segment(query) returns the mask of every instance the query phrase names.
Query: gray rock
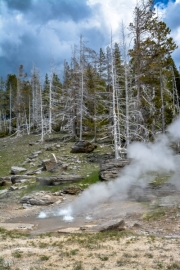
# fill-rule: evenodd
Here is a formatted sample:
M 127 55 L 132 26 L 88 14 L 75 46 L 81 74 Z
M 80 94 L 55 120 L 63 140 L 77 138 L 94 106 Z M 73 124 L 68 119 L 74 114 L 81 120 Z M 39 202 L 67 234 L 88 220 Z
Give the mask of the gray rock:
M 40 183 L 40 185 L 55 185 L 53 186 L 64 184 L 76 182 L 83 180 L 83 177 L 78 175 L 65 175 L 61 174 L 63 175 L 48 177 L 38 177 L 37 176 L 36 181 Z
M 23 175 L 13 175 L 12 177 L 11 175 L 11 180 L 12 184 L 19 183 L 21 183 L 21 180 L 29 180 L 33 178 L 35 179 L 35 176 Z
M 0 196 L 6 194 L 8 191 L 8 189 L 3 189 L 5 190 L 0 190 Z
M 120 174 L 120 172 L 125 166 L 130 164 L 130 160 L 126 159 L 122 160 L 123 159 L 111 159 L 107 160 L 104 160 L 100 165 L 100 171 L 99 176 L 100 180 L 104 181 L 108 181 L 114 179 L 116 179 Z
M 20 201 L 20 203 L 25 204 L 23 203 L 28 203 L 29 205 L 29 200 L 33 197 L 29 195 L 26 195 L 22 197 Z
M 57 192 L 52 193 L 52 195 L 57 196 L 63 196 L 62 192 L 61 191 L 57 191 Z
M 12 166 L 11 169 L 11 174 L 15 175 L 19 173 L 21 173 L 27 171 L 25 168 L 16 166 Z
M 24 209 L 28 209 L 33 207 L 32 206 L 31 204 L 26 204 L 26 203 L 22 205 Z
M 42 196 L 40 197 L 32 195 L 28 195 L 30 196 L 23 196 L 25 197 L 21 198 L 20 203 L 22 203 L 24 205 L 25 203 L 26 207 L 28 205 L 36 205 L 38 206 L 43 205 L 41 206 L 53 204 L 56 201 L 49 196 L 44 196 L 44 197 Z
M 33 205 L 47 205 L 43 200 L 36 198 L 31 198 L 29 201 L 30 204 Z M 50 202 L 50 204 L 51 204 L 51 203 Z
M 32 153 L 34 154 L 32 155 L 38 155 L 42 153 L 42 151 L 37 151 Z
M 93 230 L 101 232 L 114 230 L 115 231 L 120 231 L 125 230 L 125 224 L 124 220 L 120 220 L 121 219 L 117 220 L 114 220 L 108 221 L 97 226 L 93 227 Z
M 38 154 L 33 154 L 28 158 L 31 160 L 32 160 L 38 157 Z
M 11 191 L 15 191 L 19 189 L 17 186 L 12 186 L 8 189 Z
M 36 172 L 31 170 L 26 173 L 28 175 L 34 175 L 35 173 Z

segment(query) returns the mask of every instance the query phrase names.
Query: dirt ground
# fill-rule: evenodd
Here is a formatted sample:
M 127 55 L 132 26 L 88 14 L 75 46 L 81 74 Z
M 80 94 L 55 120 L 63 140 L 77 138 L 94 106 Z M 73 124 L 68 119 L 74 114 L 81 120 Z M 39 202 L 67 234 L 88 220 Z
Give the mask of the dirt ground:
M 180 192 L 166 192 L 165 196 L 158 197 L 147 203 L 141 202 L 131 199 L 125 201 L 111 200 L 104 203 L 78 216 L 71 222 L 64 222 L 61 217 L 52 216 L 56 206 L 36 207 L 29 209 L 23 209 L 19 202 L 18 196 L 12 193 L 11 197 L 0 201 L 0 269 L 11 269 L 15 270 L 20 269 L 26 270 L 53 269 L 86 269 L 90 270 L 105 269 L 122 269 L 126 270 L 135 269 L 141 270 L 158 269 L 180 269 Z M 121 231 L 116 231 L 98 232 L 94 230 L 95 226 L 110 220 L 116 220 L 122 218 L 125 222 L 125 230 Z M 47 218 L 41 219 L 37 218 L 41 210 L 51 213 Z M 73 197 L 67 194 L 63 208 Z

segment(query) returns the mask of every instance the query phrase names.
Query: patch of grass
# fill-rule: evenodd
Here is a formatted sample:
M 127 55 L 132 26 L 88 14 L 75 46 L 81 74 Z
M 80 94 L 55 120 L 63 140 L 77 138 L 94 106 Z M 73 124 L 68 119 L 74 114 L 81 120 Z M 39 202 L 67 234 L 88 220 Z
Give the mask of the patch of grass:
M 106 255 L 98 254 L 97 257 L 102 261 L 106 261 L 110 258 Z
M 21 258 L 22 256 L 21 252 L 17 251 L 16 251 L 12 253 L 12 256 L 16 258 Z
M 49 244 L 48 243 L 40 242 L 39 245 L 40 248 L 46 248 Z
M 159 176 L 161 175 L 157 175 L 153 182 L 152 182 L 149 184 L 153 187 L 157 187 L 160 186 L 168 181 L 169 177 L 170 176 L 164 175 Z
M 149 258 L 153 258 L 153 255 L 150 253 L 145 253 L 145 257 Z
M 157 269 L 163 269 L 163 265 L 160 261 L 158 264 L 157 262 Z
M 0 270 L 4 268 L 2 268 L 4 264 L 4 258 L 2 257 L 0 257 Z
M 79 182 L 78 184 L 85 185 L 89 185 L 94 184 L 99 181 L 99 170 L 95 171 L 94 170 L 91 174 L 90 172 L 90 175 L 84 179 L 85 180 Z
M 83 262 L 79 262 L 75 264 L 73 268 L 73 270 L 83 270 L 84 269 L 82 263 Z
M 41 261 L 45 261 L 49 260 L 49 256 L 44 255 L 43 254 L 40 258 Z
M 11 231 L 5 229 L 0 227 L 0 236 L 4 238 L 5 237 L 15 238 L 19 238 L 26 237 L 26 238 L 30 235 L 28 234 L 22 233 L 18 231 L 15 230 Z
M 68 237 L 66 241 L 69 245 L 77 243 L 82 246 L 85 247 L 92 249 L 96 249 L 101 247 L 103 242 L 107 240 L 110 240 L 119 241 L 121 238 L 129 236 L 133 236 L 135 235 L 131 232 L 125 231 L 108 231 L 106 232 L 102 232 L 94 234 L 89 234 L 87 233 L 86 235 L 80 234 L 74 234 Z
M 40 183 L 32 183 L 34 184 L 29 184 L 27 188 L 27 189 L 23 190 L 22 189 L 21 196 L 24 196 L 26 194 L 32 194 L 30 193 L 37 191 L 35 192 L 42 191 L 51 191 L 53 193 L 61 190 L 62 188 L 62 186 L 47 186 L 43 185 L 45 186 L 38 184 Z
M 133 256 L 129 253 L 125 253 L 122 255 L 126 258 L 131 258 Z
M 121 259 L 119 259 L 119 261 L 118 259 L 116 263 L 118 267 L 125 266 L 127 264 L 127 260 Z
M 150 242 L 154 242 L 156 238 L 155 237 L 154 235 L 149 235 L 148 238 Z
M 162 209 L 156 209 L 147 213 L 143 214 L 142 218 L 145 220 L 149 221 L 150 220 L 155 220 L 159 219 L 164 216 L 165 216 L 166 213 L 164 209 L 160 208 Z
M 74 249 L 69 252 L 71 256 L 72 255 L 77 255 L 77 254 L 79 250 L 78 249 Z
M 32 152 L 37 150 L 37 146 L 39 150 L 39 146 L 35 145 L 33 146 L 29 146 L 29 142 L 38 140 L 41 137 L 36 137 L 33 135 L 22 135 L 24 136 L 16 137 L 8 137 L 1 139 L 0 140 L 0 177 L 3 176 L 9 175 L 10 170 L 11 166 L 21 166 L 21 165 L 25 160 Z
M 168 265 L 166 269 L 169 270 L 179 270 L 180 268 L 180 263 L 174 263 L 170 265 Z

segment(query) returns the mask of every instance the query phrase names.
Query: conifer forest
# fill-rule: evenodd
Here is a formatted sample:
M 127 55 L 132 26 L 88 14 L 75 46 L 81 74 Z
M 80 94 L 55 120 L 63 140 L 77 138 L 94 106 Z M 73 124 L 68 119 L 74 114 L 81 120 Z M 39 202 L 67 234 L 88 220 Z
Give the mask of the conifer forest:
M 72 140 L 83 140 L 86 136 L 95 142 L 106 138 L 114 143 L 116 157 L 118 147 L 125 147 L 134 140 L 143 141 L 153 141 L 157 133 L 165 133 L 167 125 L 180 114 L 180 74 L 171 55 L 177 47 L 171 36 L 169 27 L 155 15 L 152 5 L 152 1 L 148 0 L 135 7 L 132 20 L 128 28 L 128 37 L 131 37 L 131 46 L 129 50 L 129 39 L 127 39 L 127 27 L 120 25 L 119 43 L 113 42 L 113 38 L 109 37 L 109 45 L 96 51 L 88 47 L 84 37 L 80 37 L 79 44 L 74 45 L 70 61 L 64 61 L 64 69 L 63 74 L 58 75 L 52 62 L 51 68 L 47 72 L 43 81 L 40 77 L 38 67 L 33 66 L 31 74 L 26 74 L 22 63 L 18 68 L 18 74 L 8 74 L 6 81 L 1 77 L 0 84 L 0 137 L 6 136 L 35 133 L 40 134 L 42 142 L 46 133 L 61 132 L 67 134 Z

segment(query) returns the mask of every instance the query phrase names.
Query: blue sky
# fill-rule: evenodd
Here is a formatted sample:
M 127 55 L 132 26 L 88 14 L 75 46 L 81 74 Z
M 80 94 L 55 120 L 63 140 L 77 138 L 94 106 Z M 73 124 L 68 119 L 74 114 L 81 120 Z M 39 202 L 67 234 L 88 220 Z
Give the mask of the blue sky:
M 82 33 L 84 40 L 88 42 L 89 47 L 98 51 L 101 46 L 104 49 L 110 42 L 110 33 L 112 28 L 114 42 L 120 42 L 120 25 L 122 20 L 127 27 L 133 20 L 133 11 L 137 1 L 135 0 L 42 0 L 0 0 L 0 31 L 1 35 L 0 40 L 0 76 L 4 77 L 8 74 L 17 74 L 19 65 L 23 64 L 25 71 L 30 75 L 34 63 L 40 71 L 40 75 L 44 77 L 45 73 L 49 73 L 52 63 L 57 74 L 62 74 L 64 59 L 69 60 L 71 56 L 74 44 L 79 44 L 79 38 Z M 161 0 L 157 0 L 159 13 L 162 18 L 172 30 L 171 35 L 176 43 L 179 47 L 173 54 L 174 59 L 177 67 L 180 67 L 180 0 L 169 1 Z

